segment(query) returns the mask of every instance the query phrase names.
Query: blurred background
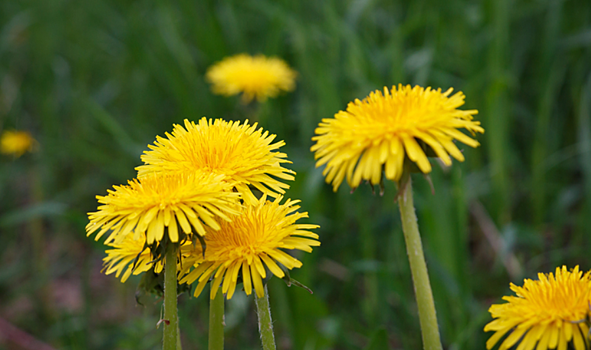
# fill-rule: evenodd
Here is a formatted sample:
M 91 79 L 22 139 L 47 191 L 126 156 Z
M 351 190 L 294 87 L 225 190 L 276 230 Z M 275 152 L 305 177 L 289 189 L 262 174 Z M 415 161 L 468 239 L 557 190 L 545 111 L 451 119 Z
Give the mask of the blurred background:
M 465 109 L 477 109 L 486 133 L 477 137 L 482 147 L 464 149 L 466 161 L 445 169 L 435 163 L 431 177 L 436 193 L 420 175 L 415 175 L 415 200 L 444 342 L 446 349 L 482 349 L 488 336 L 482 327 L 491 320 L 487 308 L 511 293 L 508 285 L 564 265 L 591 270 L 591 2 L 583 0 L 480 1 L 278 0 L 202 1 L 20 0 L 0 2 L 0 130 L 28 130 L 38 142 L 35 152 L 18 157 L 0 155 L 0 349 L 42 349 L 35 339 L 58 349 L 159 349 L 162 335 L 155 327 L 160 315 L 160 301 L 145 297 L 141 306 L 135 302 L 136 277 L 123 284 L 116 277 L 100 274 L 105 247 L 85 236 L 86 213 L 97 209 L 95 196 L 134 177 L 143 150 L 174 123 L 206 117 L 243 120 L 257 115 L 260 125 L 288 144 L 281 150 L 287 153 L 297 174 L 287 196 L 300 199 L 311 223 L 318 223 L 322 246 L 299 256 L 304 264 L 291 275 L 314 290 L 314 295 L 276 279 L 270 280 L 270 295 L 279 349 L 421 349 L 420 330 L 393 183 L 387 183 L 383 197 L 366 184 L 352 194 L 345 184 L 335 194 L 315 166 L 310 148 L 315 125 L 372 91 L 400 83 L 462 90 L 467 95 Z M 280 57 L 299 72 L 296 90 L 254 107 L 242 105 L 239 97 L 227 98 L 213 95 L 203 77 L 207 67 L 225 57 L 242 52 Z M 226 349 L 260 349 L 253 300 L 239 292 L 226 305 Z M 204 349 L 207 345 L 208 299 L 182 296 L 179 301 L 184 349 Z

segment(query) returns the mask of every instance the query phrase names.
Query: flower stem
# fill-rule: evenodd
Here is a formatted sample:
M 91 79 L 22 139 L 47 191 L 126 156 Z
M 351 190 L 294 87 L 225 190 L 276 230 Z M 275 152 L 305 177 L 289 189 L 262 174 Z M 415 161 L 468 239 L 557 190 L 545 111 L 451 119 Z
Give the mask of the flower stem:
M 268 290 L 265 284 L 264 291 L 264 296 L 260 298 L 255 295 L 255 299 L 257 311 L 259 331 L 263 347 L 263 350 L 276 350 L 275 340 L 274 338 L 272 322 L 269 302 L 268 295 Z
M 177 350 L 178 332 L 177 296 L 177 270 L 176 272 L 177 263 L 176 259 L 177 248 L 175 244 L 169 243 L 166 253 L 164 266 L 165 270 L 164 279 L 164 325 L 163 350 Z
M 418 309 L 423 341 L 423 348 L 426 350 L 441 350 L 442 346 L 438 327 L 434 302 L 425 260 L 413 202 L 412 184 L 409 172 L 405 171 L 400 182 L 399 190 L 401 191 L 399 199 L 399 206 L 406 246 L 410 264 L 415 293 Z
M 209 341 L 208 350 L 223 350 L 224 344 L 224 297 L 222 291 L 221 293 L 221 287 L 216 294 L 215 298 L 210 301 L 209 326 Z

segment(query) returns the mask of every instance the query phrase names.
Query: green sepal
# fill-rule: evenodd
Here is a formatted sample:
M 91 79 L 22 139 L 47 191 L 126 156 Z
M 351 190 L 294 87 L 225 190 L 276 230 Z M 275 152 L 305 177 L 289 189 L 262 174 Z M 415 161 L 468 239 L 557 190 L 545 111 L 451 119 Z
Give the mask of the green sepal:
M 204 237 L 198 234 L 194 234 L 193 237 L 193 245 L 196 245 L 196 239 L 198 240 L 201 246 L 202 250 L 202 255 L 204 259 L 205 257 L 206 244 L 204 238 Z
M 153 269 L 151 269 L 143 274 L 141 279 L 136 289 L 135 297 L 137 304 L 142 305 L 141 300 L 144 297 L 149 294 L 156 296 L 154 297 L 162 298 L 164 294 L 164 270 L 160 273 L 155 273 Z M 186 284 L 187 283 L 179 284 L 177 280 L 177 291 L 178 295 L 186 292 L 191 296 L 192 285 Z
M 434 185 L 430 176 L 430 174 L 426 174 L 421 171 L 415 163 L 411 161 L 408 157 L 405 157 L 403 168 L 403 173 L 399 180 L 396 182 L 398 190 L 395 196 L 394 202 L 398 201 L 405 188 L 410 180 L 410 176 L 404 176 L 407 174 L 417 173 L 421 173 L 429 184 L 431 191 L 434 196 L 435 190 Z
M 192 295 L 191 290 L 192 292 L 192 285 L 190 285 L 186 283 L 180 284 L 177 281 L 177 291 L 178 295 L 181 295 L 182 293 L 186 293 L 190 296 Z
M 435 195 L 435 190 L 433 182 L 431 177 L 430 174 L 423 174 L 423 175 L 425 179 L 428 183 L 430 187 L 432 195 Z
M 163 297 L 164 289 L 164 273 L 156 274 L 153 269 L 151 269 L 143 274 L 139 284 L 138 284 L 135 295 L 136 301 L 139 305 L 143 305 L 139 300 L 147 294 L 152 294 L 158 297 Z
M 411 173 L 411 174 L 416 173 L 423 173 L 415 162 L 411 161 L 408 157 L 405 157 L 404 165 L 404 171 L 407 171 Z
M 294 285 L 298 287 L 302 288 L 306 290 L 311 294 L 313 294 L 313 292 L 310 288 L 298 281 L 292 278 L 290 278 L 286 275 L 283 279 L 289 288 L 292 285 Z
M 426 156 L 432 158 L 438 158 L 438 157 L 434 150 L 427 144 L 422 140 L 420 139 L 414 138 L 422 149 Z
M 152 254 L 153 259 L 150 263 L 156 264 L 156 263 L 164 260 L 165 258 L 166 250 L 169 244 L 176 245 L 178 252 L 180 249 L 180 242 L 186 241 L 187 236 L 183 234 L 181 236 L 179 232 L 179 242 L 171 242 L 168 235 L 167 229 L 166 227 L 162 241 L 155 241 L 151 244 L 145 246 L 149 247 Z
M 293 285 L 302 288 L 306 290 L 311 294 L 313 294 L 313 292 L 310 288 L 298 281 L 290 277 L 289 270 L 285 269 L 285 274 L 283 278 L 282 279 L 286 284 L 289 288 Z

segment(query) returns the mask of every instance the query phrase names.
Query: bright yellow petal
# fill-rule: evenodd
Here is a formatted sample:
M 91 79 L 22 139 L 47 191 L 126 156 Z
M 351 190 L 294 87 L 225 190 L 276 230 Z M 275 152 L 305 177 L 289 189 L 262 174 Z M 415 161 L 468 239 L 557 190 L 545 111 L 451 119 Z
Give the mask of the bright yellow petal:
M 540 339 L 536 348 L 536 350 L 547 350 L 551 335 L 551 332 L 547 331 L 546 330 Z
M 486 344 L 487 349 L 492 349 L 497 342 L 510 330 L 512 329 L 510 328 L 504 328 L 506 329 L 496 331 L 487 341 Z
M 172 242 L 174 243 L 178 242 L 179 238 L 178 227 L 176 219 L 173 218 L 169 224 L 168 229 L 168 235 L 171 241 Z
M 588 333 L 584 333 L 584 335 L 581 335 L 580 329 L 576 328 L 575 328 L 572 335 L 573 335 L 573 341 L 575 349 L 576 350 L 584 350 L 586 349 L 584 337 L 586 337 Z
M 235 291 L 237 282 L 237 277 L 240 270 L 241 264 L 237 263 L 232 266 L 232 269 L 230 273 L 226 276 L 231 282 L 227 291 L 227 299 L 231 299 Z
M 413 137 L 404 137 L 403 140 L 406 151 L 407 151 L 408 158 L 415 162 L 423 173 L 429 173 L 431 170 L 431 166 L 424 152 Z
M 243 260 L 242 267 L 242 271 L 243 283 L 246 295 L 250 295 L 252 292 L 251 275 L 249 266 L 247 262 Z
M 175 210 L 175 215 L 184 233 L 187 234 L 191 233 L 191 227 L 187 219 L 182 210 L 178 209 Z
M 500 348 L 501 349 L 507 349 L 514 345 L 523 335 L 528 329 L 526 328 L 517 328 L 513 330 L 513 331 L 505 340 L 502 344 Z
M 251 265 L 250 267 L 252 280 L 255 290 L 257 297 L 262 298 L 264 295 L 264 288 L 262 282 L 261 276 L 258 272 L 258 270 Z
M 285 274 L 279 267 L 276 263 L 265 254 L 261 254 L 260 256 L 261 258 L 265 263 L 271 272 L 276 276 L 280 278 L 284 278 Z
M 220 266 L 217 272 L 216 272 L 214 280 L 211 283 L 211 287 L 210 298 L 213 300 L 215 297 L 219 288 L 226 271 L 226 269 L 224 266 Z
M 559 329 L 555 324 L 554 326 L 549 328 L 550 336 L 548 344 L 549 348 L 553 349 L 557 347 L 559 338 L 559 333 L 560 335 Z
M 556 349 L 561 350 L 566 350 L 567 348 L 567 341 L 565 336 L 565 332 L 562 330 L 560 330 L 559 333 L 558 348 Z

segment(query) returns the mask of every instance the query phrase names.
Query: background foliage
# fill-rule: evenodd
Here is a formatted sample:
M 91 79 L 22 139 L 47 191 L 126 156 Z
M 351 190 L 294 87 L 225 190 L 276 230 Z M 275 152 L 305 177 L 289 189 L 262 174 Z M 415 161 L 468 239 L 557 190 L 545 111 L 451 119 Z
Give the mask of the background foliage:
M 481 1 L 280 0 L 196 1 L 17 0 L 0 2 L 0 129 L 28 129 L 39 142 L 39 151 L 16 159 L 4 156 L 0 160 L 0 317 L 59 349 L 159 349 L 162 330 L 155 331 L 161 305 L 154 298 L 142 298 L 144 306 L 135 305 L 134 291 L 138 278 L 122 284 L 113 277 L 100 274 L 103 245 L 85 237 L 86 213 L 96 209 L 95 195 L 134 177 L 141 152 L 158 136 L 186 118 L 254 119 L 287 143 L 285 150 L 298 174 L 289 191 L 290 198 L 301 198 L 312 223 L 319 223 L 322 246 L 302 258 L 305 265 L 291 275 L 313 289 L 313 295 L 275 279 L 269 285 L 280 349 L 419 349 L 421 343 L 411 281 L 392 183 L 387 183 L 383 198 L 364 185 L 352 195 L 345 185 L 336 194 L 325 183 L 309 149 L 314 129 L 321 118 L 331 117 L 353 99 L 366 97 L 370 91 L 399 83 L 457 89 L 467 94 L 465 109 L 477 108 L 485 130 L 479 149 L 465 148 L 467 161 L 445 170 L 436 165 L 432 177 L 436 192 L 433 196 L 427 182 L 416 176 L 416 203 L 444 341 L 448 349 L 481 349 L 488 336 L 481 329 L 491 319 L 486 309 L 508 292 L 508 285 L 564 264 L 590 270 L 591 179 L 591 2 L 583 0 Z M 243 52 L 280 56 L 299 72 L 296 91 L 258 106 L 243 106 L 238 99 L 213 96 L 203 76 L 208 66 L 226 56 Z M 253 300 L 237 294 L 227 305 L 226 348 L 231 349 L 259 349 Z M 180 301 L 184 349 L 206 348 L 207 299 L 182 297 Z M 19 348 L 4 340 L 0 347 Z

